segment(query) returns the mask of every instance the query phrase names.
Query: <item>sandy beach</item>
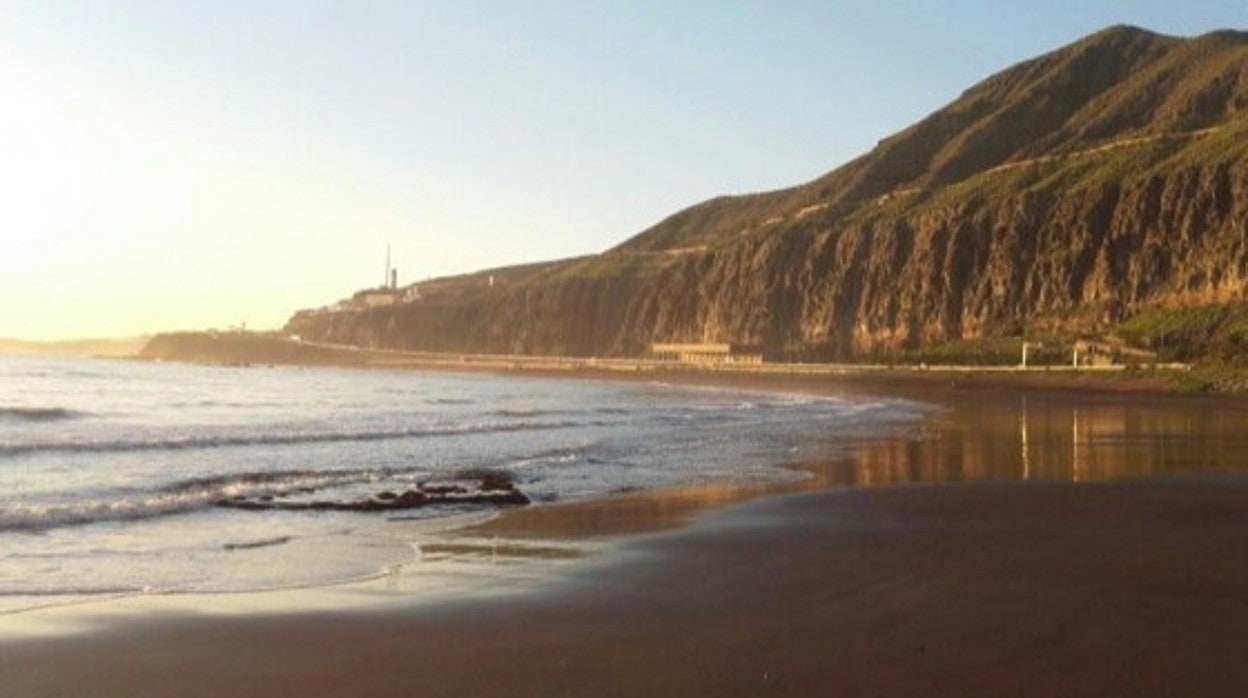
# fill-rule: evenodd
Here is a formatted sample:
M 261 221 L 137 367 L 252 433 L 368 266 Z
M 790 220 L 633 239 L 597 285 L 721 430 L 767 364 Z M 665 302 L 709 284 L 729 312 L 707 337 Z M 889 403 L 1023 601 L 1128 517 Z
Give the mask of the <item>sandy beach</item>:
M 93 633 L 0 642 L 0 687 L 11 696 L 518 695 L 914 695 L 1037 695 L 1237 695 L 1248 685 L 1242 650 L 1248 619 L 1248 480 L 1234 471 L 1248 460 L 1244 406 L 1224 400 L 1051 391 L 952 389 L 919 384 L 896 392 L 938 404 L 928 421 L 895 437 L 860 443 L 844 461 L 800 464 L 816 475 L 797 491 L 717 490 L 658 493 L 516 511 L 462 535 L 554 541 L 607 540 L 612 543 L 522 593 L 412 604 L 249 615 L 165 610 L 106 624 Z M 845 391 L 829 383 L 746 379 L 755 388 L 816 392 Z M 879 386 L 849 386 L 850 392 L 876 392 Z
M 117 632 L 4 646 L 0 674 L 7 695 L 33 696 L 510 695 L 1051 695 L 1237 695 L 1248 683 L 1248 666 L 1242 660 L 1248 581 L 1248 485 L 1237 483 L 1049 486 L 992 485 L 835 491 L 762 500 L 710 514 L 689 529 L 632 541 L 619 562 L 586 570 L 542 592 L 515 599 L 456 603 L 398 613 L 327 613 L 257 619 L 155 618 Z

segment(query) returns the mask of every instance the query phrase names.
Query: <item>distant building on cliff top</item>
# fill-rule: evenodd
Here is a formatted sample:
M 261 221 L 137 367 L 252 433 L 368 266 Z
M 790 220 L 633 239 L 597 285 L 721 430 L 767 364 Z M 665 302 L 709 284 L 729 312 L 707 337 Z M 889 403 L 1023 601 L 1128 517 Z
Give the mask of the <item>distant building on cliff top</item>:
M 357 292 L 352 298 L 352 302 L 356 307 L 365 309 L 393 305 L 403 298 L 403 292 L 393 288 L 377 288 L 375 289 L 367 289 Z

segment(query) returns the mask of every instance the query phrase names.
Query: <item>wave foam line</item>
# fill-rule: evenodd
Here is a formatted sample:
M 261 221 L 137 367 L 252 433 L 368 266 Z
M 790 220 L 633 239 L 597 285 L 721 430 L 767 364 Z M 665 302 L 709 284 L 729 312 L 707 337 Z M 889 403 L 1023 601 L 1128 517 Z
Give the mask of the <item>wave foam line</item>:
M 38 531 L 65 526 L 90 524 L 99 522 L 138 520 L 187 513 L 212 507 L 222 500 L 238 497 L 281 496 L 338 486 L 389 479 L 424 472 L 416 469 L 342 469 L 322 471 L 309 470 L 249 472 L 180 481 L 153 491 L 132 492 L 110 499 L 90 499 L 74 503 L 30 504 L 0 507 L 0 531 Z
M 261 445 L 291 445 L 336 442 L 374 441 L 490 433 L 561 429 L 586 425 L 578 422 L 565 421 L 561 422 L 512 422 L 426 427 L 378 431 L 293 433 L 289 434 L 274 433 L 247 435 L 190 436 L 139 441 L 135 440 L 89 441 L 50 441 L 0 444 L 0 455 L 12 456 L 36 453 L 98 453 L 167 450 L 178 450 Z

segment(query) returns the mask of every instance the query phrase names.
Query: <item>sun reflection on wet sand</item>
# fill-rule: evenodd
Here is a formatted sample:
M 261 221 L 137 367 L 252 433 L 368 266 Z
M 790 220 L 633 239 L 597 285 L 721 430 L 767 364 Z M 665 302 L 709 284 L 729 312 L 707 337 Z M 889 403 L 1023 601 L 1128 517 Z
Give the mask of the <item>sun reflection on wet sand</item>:
M 753 485 L 726 485 L 720 484 L 659 490 L 626 494 L 608 498 L 516 510 L 466 531 L 474 536 L 496 535 L 514 538 L 545 538 L 572 539 L 643 533 L 678 527 L 698 512 L 728 503 L 770 493 L 823 486 L 821 477 L 785 484 Z
M 865 486 L 931 482 L 957 482 L 990 480 L 1065 481 L 1079 482 L 1248 471 L 1248 411 L 1225 402 L 1171 399 L 1143 402 L 1124 399 L 1084 399 L 1033 395 L 976 403 L 956 404 L 929 419 L 915 436 L 892 440 L 874 440 L 863 445 L 841 484 Z
M 840 457 L 792 463 L 811 477 L 797 482 L 765 485 L 714 485 L 634 493 L 609 498 L 515 511 L 467 531 L 473 536 L 499 536 L 515 538 L 574 539 L 649 532 L 677 527 L 705 509 L 767 494 L 828 488 L 987 481 L 1075 482 L 1206 475 L 1221 472 L 1248 472 L 1248 409 L 1226 401 L 1168 397 L 1146 400 L 1128 396 L 1096 396 L 1013 392 L 988 397 L 938 396 L 944 406 L 918 425 L 857 442 Z M 836 434 L 829 434 L 829 442 L 839 443 Z

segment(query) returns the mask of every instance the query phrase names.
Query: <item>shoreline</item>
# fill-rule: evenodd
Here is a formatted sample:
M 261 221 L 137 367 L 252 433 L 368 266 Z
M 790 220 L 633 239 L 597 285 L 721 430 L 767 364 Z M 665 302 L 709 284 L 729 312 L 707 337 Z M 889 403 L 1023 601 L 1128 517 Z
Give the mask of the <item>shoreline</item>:
M 1215 621 L 1217 639 L 1233 648 L 1232 622 L 1248 622 L 1228 601 L 1248 587 L 1248 534 L 1237 517 L 1248 507 L 1248 483 L 1242 476 L 1186 478 L 1146 472 L 1144 481 L 1091 484 L 996 483 L 997 471 L 971 467 L 972 450 L 983 450 L 990 466 L 1006 457 L 973 441 L 1001 406 L 1023 400 L 1023 453 L 1013 467 L 1027 478 L 1027 399 L 1033 400 L 1035 443 L 1056 443 L 1066 426 L 1045 424 L 1069 409 L 1100 433 L 1136 401 L 1131 393 L 880 382 L 676 372 L 665 375 L 525 373 L 561 378 L 640 380 L 795 393 L 898 397 L 934 403 L 950 414 L 909 433 L 860 442 L 844 462 L 825 463 L 804 491 L 658 491 L 514 510 L 439 538 L 442 553 L 462 566 L 387 589 L 385 579 L 355 587 L 237 594 L 215 609 L 191 600 L 140 599 L 97 613 L 67 612 L 89 632 L 6 641 L 0 657 L 0 685 L 22 696 L 59 695 L 91 685 L 99 695 L 267 695 L 294 687 L 309 696 L 365 692 L 371 695 L 500 695 L 605 694 L 752 695 L 770 690 L 809 693 L 928 695 L 935 692 L 1038 695 L 1091 695 L 1129 686 L 1142 695 L 1170 695 L 1187 686 L 1248 686 L 1239 664 L 1203 640 L 1182 656 L 1215 678 L 1189 685 L 1186 671 L 1155 648 L 1156 623 L 1178 632 L 1183 626 L 1157 609 Z M 993 581 L 1022 562 L 1058 583 L 1041 563 L 1073 571 L 1100 564 L 1104 578 L 1065 589 Z M 1084 663 L 1055 642 L 1062 636 L 1144 673 L 1150 683 L 1122 683 L 1122 673 Z M 1222 397 L 1163 395 L 1148 403 L 1174 404 L 1182 419 L 1195 406 L 1215 414 L 1247 412 L 1248 406 Z M 1123 607 L 1088 631 L 1078 615 L 1123 589 L 1145 608 L 1142 614 Z M 1081 684 L 1036 673 L 1044 662 L 1080 672 Z M 513 567 L 487 561 L 500 541 L 523 559 Z M 947 452 L 924 453 L 929 442 L 951 448 L 962 461 L 946 473 Z M 1092 457 L 1093 476 L 1115 478 L 1112 462 Z M 474 566 L 484 583 L 464 594 L 465 570 Z M 1080 446 L 1074 443 L 1068 472 L 1078 481 Z M 936 590 L 911 567 L 944 579 Z M 123 669 L 108 659 L 123 653 L 132 660 Z M 980 636 L 992 637 L 998 647 L 977 647 Z M 1038 646 L 1042 655 L 1020 659 Z
M 1053 378 L 1105 378 L 1096 374 L 1052 373 L 958 373 L 953 381 L 948 374 L 885 370 L 816 373 L 812 374 L 709 369 L 697 366 L 666 366 L 640 371 L 582 367 L 572 369 L 513 366 L 505 369 L 476 365 L 463 368 L 438 364 L 431 367 L 421 363 L 348 365 L 337 363 L 307 365 L 312 368 L 383 370 L 516 376 L 544 379 L 659 383 L 677 386 L 821 397 L 902 399 L 929 406 L 936 411 L 955 409 L 967 398 L 977 399 L 988 391 L 1004 391 L 1008 396 L 1031 391 L 1061 401 L 1089 398 L 1114 400 L 1126 394 L 1148 394 L 1164 401 L 1234 403 L 1228 396 L 1178 394 L 1164 390 L 1157 391 L 1147 382 L 1057 382 Z M 779 483 L 710 484 L 667 487 L 466 515 L 467 523 L 454 523 L 462 517 L 451 517 L 436 537 L 422 541 L 436 548 L 452 547 L 485 534 L 529 545 L 606 541 L 606 548 L 633 537 L 674 531 L 689 526 L 697 517 L 737 503 L 800 492 L 893 483 L 856 482 L 846 469 L 856 457 L 848 454 L 883 444 L 898 445 L 907 440 L 904 432 L 921 427 L 930 415 L 900 429 L 890 424 L 871 436 L 841 436 L 832 440 L 848 451 L 832 462 L 796 462 L 781 466 L 805 474 L 803 479 Z M 48 610 L 106 607 L 119 601 L 123 616 L 143 615 L 145 606 L 184 611 L 191 609 L 209 610 L 228 606 L 222 599 L 251 598 L 251 607 L 262 612 L 295 613 L 323 606 L 338 589 L 357 590 L 396 575 L 382 569 L 360 577 L 319 583 L 228 591 L 182 591 L 71 595 L 52 603 L 1 612 L 0 618 L 42 614 Z M 477 584 L 475 590 L 390 598 L 385 603 L 419 605 L 459 596 L 468 597 L 490 585 Z M 421 568 L 432 576 L 457 577 L 461 570 Z M 600 553 L 603 546 L 587 550 L 567 556 L 575 559 Z M 417 561 L 411 559 L 396 566 L 405 568 Z M 522 552 L 514 557 L 533 557 Z
M 660 534 L 685 527 L 699 515 L 737 502 L 836 486 L 829 472 L 838 462 L 774 464 L 776 468 L 801 474 L 792 479 L 690 484 L 600 495 L 521 507 L 510 507 L 425 519 L 378 519 L 369 523 L 363 538 L 415 545 L 416 556 L 360 576 L 336 580 L 223 591 L 205 590 L 134 591 L 19 597 L 39 601 L 28 606 L 0 607 L 0 644 L 34 638 L 96 632 L 116 632 L 149 616 L 164 614 L 234 615 L 240 607 L 259 615 L 300 614 L 341 607 L 364 613 L 376 607 L 415 608 L 452 601 L 534 590 L 527 582 L 558 583 L 561 570 L 548 568 L 550 559 L 593 565 L 612 564 L 611 550 L 632 537 Z M 691 381 L 682 386 L 773 394 L 777 389 Z M 872 428 L 872 439 L 887 439 L 896 426 L 886 423 Z M 840 447 L 852 449 L 861 437 L 849 436 L 836 439 Z M 528 373 L 529 377 L 568 381 L 569 376 Z M 514 574 L 498 574 L 500 558 L 503 565 L 515 567 Z M 601 380 L 596 376 L 579 376 L 578 380 Z

